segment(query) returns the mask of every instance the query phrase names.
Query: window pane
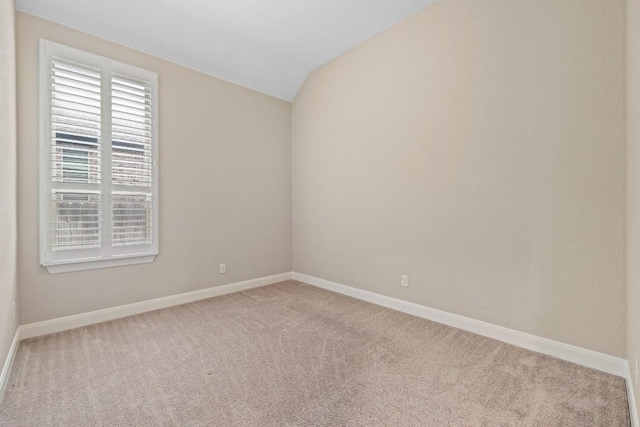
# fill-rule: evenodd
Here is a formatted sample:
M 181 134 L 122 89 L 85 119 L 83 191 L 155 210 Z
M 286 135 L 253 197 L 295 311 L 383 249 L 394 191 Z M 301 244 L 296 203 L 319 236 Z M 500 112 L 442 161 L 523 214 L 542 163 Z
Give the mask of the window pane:
M 114 193 L 112 197 L 113 209 L 113 246 L 119 246 L 132 245 L 151 244 L 152 240 L 152 219 L 151 196 L 147 194 Z
M 56 182 L 65 182 L 99 184 L 100 180 L 101 155 L 100 150 L 101 115 L 100 88 L 100 74 L 99 70 L 53 58 L 51 68 L 51 95 L 52 165 L 52 179 Z
M 57 251 L 61 250 L 95 248 L 100 246 L 100 195 L 96 193 L 53 191 L 52 196 L 51 229 L 51 242 L 52 250 Z
M 112 80 L 112 180 L 114 185 L 131 185 L 147 187 L 151 187 L 152 181 L 152 155 L 151 150 L 152 142 L 151 85 L 147 82 L 142 82 L 118 75 L 113 75 Z

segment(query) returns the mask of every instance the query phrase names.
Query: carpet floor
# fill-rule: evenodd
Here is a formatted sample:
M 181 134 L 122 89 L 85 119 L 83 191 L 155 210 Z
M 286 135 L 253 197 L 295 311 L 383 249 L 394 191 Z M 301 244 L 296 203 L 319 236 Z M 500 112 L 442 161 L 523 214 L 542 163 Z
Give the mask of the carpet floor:
M 630 426 L 624 379 L 419 318 L 293 281 L 286 282 L 23 341 L 21 341 L 3 404 L 0 408 L 0 426 L 11 426 L 409 426 Z

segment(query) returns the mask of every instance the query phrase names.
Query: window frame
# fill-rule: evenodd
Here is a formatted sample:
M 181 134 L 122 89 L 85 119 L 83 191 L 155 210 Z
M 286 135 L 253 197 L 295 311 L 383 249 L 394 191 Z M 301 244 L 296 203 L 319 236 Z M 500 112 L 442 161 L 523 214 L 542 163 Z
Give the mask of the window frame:
M 152 262 L 159 251 L 159 224 L 158 111 L 158 77 L 156 73 L 44 39 L 39 39 L 39 149 L 40 153 L 39 224 L 40 264 L 48 269 L 49 273 L 59 273 L 146 263 Z M 70 188 L 88 191 L 91 185 L 98 187 L 101 196 L 100 205 L 101 224 L 100 248 L 74 249 L 55 251 L 51 250 L 51 222 L 52 196 L 54 188 L 52 176 L 52 145 L 54 140 L 52 135 L 51 66 L 54 57 L 99 69 L 101 78 L 100 96 L 101 112 L 100 142 L 101 146 L 101 177 L 100 184 L 69 184 Z M 113 75 L 120 75 L 150 83 L 151 103 L 151 186 L 146 192 L 151 195 L 151 244 L 120 246 L 114 246 L 112 231 L 113 213 L 112 196 L 116 191 L 112 182 L 112 107 L 111 91 Z

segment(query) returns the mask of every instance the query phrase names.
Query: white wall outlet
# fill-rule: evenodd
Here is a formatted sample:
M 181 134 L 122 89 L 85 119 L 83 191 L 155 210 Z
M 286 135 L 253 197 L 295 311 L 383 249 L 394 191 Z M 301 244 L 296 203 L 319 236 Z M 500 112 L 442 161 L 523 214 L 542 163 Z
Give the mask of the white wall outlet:
M 409 285 L 408 280 L 408 276 L 406 275 L 401 275 L 401 286 L 406 287 L 410 286 Z
M 226 271 L 226 264 L 220 264 L 219 267 L 219 272 L 220 274 L 224 274 Z
M 15 300 L 12 304 L 12 319 L 15 324 L 16 318 L 16 303 Z
M 634 366 L 634 370 L 635 382 L 636 386 L 638 386 L 640 385 L 639 370 L 639 359 L 637 353 L 634 358 L 635 360 Z

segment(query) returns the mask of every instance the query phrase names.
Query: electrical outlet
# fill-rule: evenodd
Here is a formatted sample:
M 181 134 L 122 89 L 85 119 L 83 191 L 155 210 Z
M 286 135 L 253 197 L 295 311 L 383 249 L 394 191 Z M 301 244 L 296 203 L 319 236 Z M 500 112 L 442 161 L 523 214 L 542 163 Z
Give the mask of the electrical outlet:
M 406 287 L 410 286 L 409 285 L 408 282 L 408 276 L 406 275 L 401 275 L 401 286 Z
M 226 264 L 220 264 L 219 268 L 219 272 L 220 274 L 224 274 L 226 271 Z
M 15 324 L 16 318 L 16 305 L 15 300 L 12 304 L 12 319 Z
M 640 385 L 639 370 L 639 359 L 637 353 L 635 356 L 635 367 L 634 371 L 636 387 Z

